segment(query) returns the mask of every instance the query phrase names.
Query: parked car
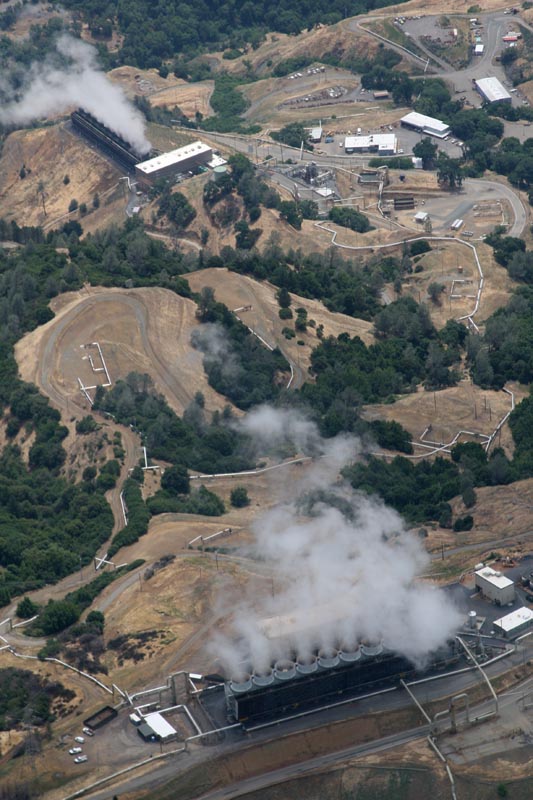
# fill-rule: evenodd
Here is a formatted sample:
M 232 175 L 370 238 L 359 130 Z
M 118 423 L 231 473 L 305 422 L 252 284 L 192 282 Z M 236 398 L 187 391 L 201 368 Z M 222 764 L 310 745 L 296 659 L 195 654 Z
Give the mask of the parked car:
M 95 735 L 94 731 L 91 729 L 87 727 L 84 727 L 83 729 L 83 733 L 87 736 L 91 737 Z
M 82 748 L 80 747 L 74 747 L 70 749 L 69 750 L 69 754 L 74 755 L 76 755 L 82 752 Z
M 79 755 L 81 756 L 77 756 L 74 760 L 74 763 L 78 763 L 76 764 L 87 762 L 88 760 L 88 756 L 86 755 Z
M 85 742 L 85 738 L 82 736 L 78 736 L 74 738 L 74 741 L 79 743 L 82 744 Z

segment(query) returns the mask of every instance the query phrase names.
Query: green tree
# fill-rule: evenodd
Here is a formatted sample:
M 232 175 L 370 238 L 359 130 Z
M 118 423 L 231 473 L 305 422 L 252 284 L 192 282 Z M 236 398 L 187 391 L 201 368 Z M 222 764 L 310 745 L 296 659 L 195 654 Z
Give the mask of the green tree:
M 24 619 L 28 619 L 36 615 L 38 607 L 30 598 L 26 596 L 23 600 L 19 602 L 17 606 L 16 613 L 17 617 Z
M 368 217 L 355 209 L 347 207 L 335 206 L 329 211 L 329 219 L 339 225 L 361 233 L 367 232 L 371 227 Z
M 280 217 L 297 230 L 300 230 L 302 222 L 303 216 L 299 208 L 298 204 L 293 201 L 280 201 L 279 207 Z
M 231 491 L 230 498 L 231 505 L 237 508 L 241 508 L 247 506 L 250 502 L 247 491 L 245 487 L 239 486 L 241 487 L 236 487 Z
M 434 167 L 437 150 L 437 145 L 428 137 L 426 137 L 418 142 L 413 148 L 413 155 L 422 159 L 422 165 L 425 170 L 429 170 Z
M 161 485 L 164 490 L 172 494 L 188 494 L 190 491 L 190 481 L 186 467 L 180 465 L 176 465 L 165 469 L 161 479 Z
M 451 190 L 462 187 L 463 175 L 463 171 L 459 160 L 451 158 L 443 151 L 439 151 L 436 164 L 437 168 L 437 179 L 440 185 L 447 185 Z

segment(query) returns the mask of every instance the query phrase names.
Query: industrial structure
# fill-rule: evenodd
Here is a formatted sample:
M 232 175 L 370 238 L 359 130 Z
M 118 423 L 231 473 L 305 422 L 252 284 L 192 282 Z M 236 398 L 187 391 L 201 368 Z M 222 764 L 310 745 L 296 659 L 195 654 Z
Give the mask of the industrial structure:
M 459 656 L 452 641 L 435 654 L 424 668 L 418 668 L 405 657 L 389 650 L 380 642 L 363 642 L 352 646 L 345 646 L 341 649 L 321 650 L 315 653 L 278 661 L 269 669 L 253 672 L 250 664 L 249 670 L 225 683 L 226 712 L 230 721 L 251 722 L 298 713 L 307 708 L 319 707 L 346 698 L 354 697 L 361 693 L 431 672 L 443 671 L 459 661 Z
M 312 129 L 309 136 L 309 141 L 312 143 L 321 143 L 323 135 L 323 130 L 321 126 Z
M 475 86 L 480 95 L 487 103 L 504 102 L 512 102 L 512 97 L 496 77 L 488 77 L 476 80 L 475 81 Z
M 515 598 L 515 586 L 513 581 L 498 571 L 493 570 L 491 567 L 484 566 L 475 571 L 475 585 L 486 598 L 497 605 L 503 606 L 514 602 Z
M 365 136 L 361 135 L 345 137 L 344 148 L 346 154 L 370 152 L 385 156 L 395 154 L 397 149 L 397 137 L 393 134 L 376 134 Z
M 91 141 L 99 146 L 104 152 L 115 160 L 128 171 L 132 171 L 137 163 L 148 155 L 156 155 L 154 150 L 150 154 L 136 152 L 126 141 L 101 123 L 93 116 L 81 108 L 71 114 L 71 120 L 73 127 Z
M 533 623 L 533 611 L 525 606 L 515 610 L 508 614 L 494 621 L 493 626 L 496 632 L 506 638 L 513 638 L 529 629 Z
M 401 126 L 434 137 L 443 139 L 450 134 L 450 126 L 440 120 L 412 111 L 400 119 Z
M 146 186 L 152 186 L 159 178 L 174 179 L 179 174 L 197 171 L 199 167 L 207 167 L 212 157 L 212 148 L 201 141 L 196 141 L 192 143 L 171 151 L 161 154 L 135 165 L 135 174 L 140 183 Z

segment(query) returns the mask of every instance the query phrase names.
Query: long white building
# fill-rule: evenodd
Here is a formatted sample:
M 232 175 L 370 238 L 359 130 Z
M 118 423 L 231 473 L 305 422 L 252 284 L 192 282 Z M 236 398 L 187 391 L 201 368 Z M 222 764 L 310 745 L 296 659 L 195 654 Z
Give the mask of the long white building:
M 491 103 L 504 101 L 505 102 L 511 102 L 512 98 L 510 94 L 496 77 L 487 77 L 475 81 L 476 88 L 479 93 L 486 102 Z
M 139 163 L 135 166 L 135 173 L 138 180 L 145 184 L 151 185 L 160 177 L 173 179 L 178 173 L 185 173 L 207 164 L 212 159 L 212 148 L 201 141 L 196 141 L 182 147 L 159 155 L 146 161 Z
M 450 126 L 440 120 L 412 111 L 400 119 L 401 126 L 432 136 L 439 138 L 444 138 L 450 134 Z
M 374 134 L 372 135 L 366 135 L 350 136 L 345 138 L 344 147 L 345 153 L 359 153 L 370 152 L 385 156 L 395 154 L 397 150 L 397 137 L 393 134 Z

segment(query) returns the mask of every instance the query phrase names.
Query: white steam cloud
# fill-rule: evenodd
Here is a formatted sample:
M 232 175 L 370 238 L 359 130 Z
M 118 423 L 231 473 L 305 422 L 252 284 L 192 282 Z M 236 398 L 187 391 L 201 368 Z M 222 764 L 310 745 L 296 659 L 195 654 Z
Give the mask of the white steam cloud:
M 429 558 L 417 537 L 407 531 L 400 516 L 378 500 L 357 492 L 338 478 L 339 469 L 354 459 L 359 447 L 358 441 L 345 437 L 322 441 L 314 424 L 292 412 L 261 408 L 248 415 L 241 423 L 244 429 L 269 441 L 279 436 L 289 436 L 303 445 L 310 442 L 322 455 L 302 481 L 289 489 L 292 498 L 260 516 L 253 526 L 255 554 L 269 565 L 273 577 L 272 592 L 260 592 L 256 582 L 249 587 L 248 596 L 232 606 L 232 630 L 226 635 L 218 633 L 210 646 L 229 676 L 240 678 L 248 669 L 247 661 L 256 672 L 267 670 L 273 661 L 297 655 L 306 660 L 317 647 L 328 651 L 339 648 L 351 649 L 363 640 L 379 643 L 420 663 L 460 626 L 461 616 L 443 591 L 417 579 L 429 562 Z
M 56 45 L 58 53 L 69 62 L 67 66 L 57 66 L 51 56 L 42 62 L 33 64 L 29 71 L 27 83 L 20 97 L 13 98 L 0 108 L 0 121 L 4 124 L 22 124 L 64 111 L 74 106 L 81 106 L 103 124 L 123 138 L 141 155 L 150 151 L 150 144 L 145 135 L 143 116 L 130 102 L 121 88 L 111 83 L 106 76 L 98 67 L 96 48 L 67 34 L 62 34 L 58 39 Z

